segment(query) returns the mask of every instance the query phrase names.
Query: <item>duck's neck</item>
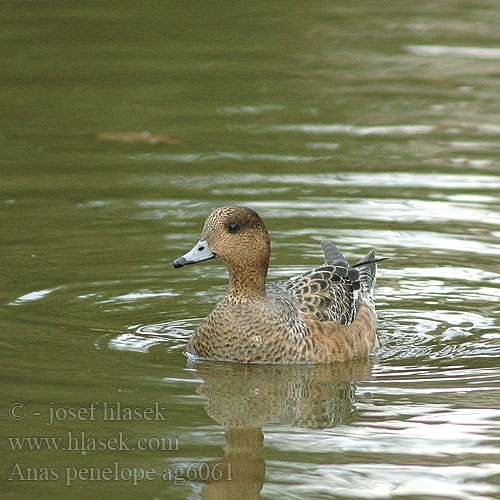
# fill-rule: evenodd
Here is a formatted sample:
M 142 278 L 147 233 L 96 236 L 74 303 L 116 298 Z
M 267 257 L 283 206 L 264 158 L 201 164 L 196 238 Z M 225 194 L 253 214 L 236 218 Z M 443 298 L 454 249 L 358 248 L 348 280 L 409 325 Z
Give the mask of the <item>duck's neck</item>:
M 268 261 L 266 261 L 265 266 L 261 264 L 259 267 L 249 266 L 230 266 L 229 271 L 230 283 L 228 292 L 226 298 L 231 301 L 242 302 L 247 302 L 255 300 L 261 300 L 266 298 L 266 291 L 265 287 L 268 265 Z

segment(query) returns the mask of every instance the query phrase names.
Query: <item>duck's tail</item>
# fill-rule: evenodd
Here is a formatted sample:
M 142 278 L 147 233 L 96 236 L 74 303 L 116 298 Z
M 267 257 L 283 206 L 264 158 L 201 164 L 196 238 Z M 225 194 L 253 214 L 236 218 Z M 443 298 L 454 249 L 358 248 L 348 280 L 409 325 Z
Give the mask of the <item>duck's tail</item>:
M 357 263 L 351 266 L 347 262 L 344 256 L 336 245 L 328 241 L 323 241 L 322 246 L 325 257 L 325 262 L 327 265 L 347 267 L 350 272 L 347 274 L 352 275 L 352 279 L 359 282 L 360 293 L 373 301 L 373 296 L 372 292 L 375 284 L 377 267 L 376 263 L 382 261 L 389 259 L 387 258 L 376 258 L 373 250 L 371 251 Z M 359 278 L 356 276 L 359 272 Z
M 377 262 L 388 260 L 388 257 L 378 258 L 375 257 L 375 252 L 372 250 L 358 262 L 351 267 L 356 268 L 360 274 L 360 278 L 361 292 L 366 296 L 373 300 L 373 290 L 376 280 Z

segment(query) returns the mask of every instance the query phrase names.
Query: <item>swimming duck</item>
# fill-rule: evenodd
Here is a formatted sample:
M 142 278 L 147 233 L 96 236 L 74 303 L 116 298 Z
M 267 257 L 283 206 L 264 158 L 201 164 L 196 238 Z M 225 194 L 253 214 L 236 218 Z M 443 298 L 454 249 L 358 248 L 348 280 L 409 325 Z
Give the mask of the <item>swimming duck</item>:
M 309 362 L 327 364 L 367 356 L 380 346 L 376 330 L 376 314 L 372 291 L 375 281 L 377 260 L 373 251 L 351 267 L 333 242 L 322 241 L 325 263 L 303 274 L 292 277 L 288 280 L 266 283 L 271 248 L 269 234 L 260 216 L 250 208 L 235 206 L 216 208 L 206 219 L 200 241 L 186 254 L 174 261 L 175 268 L 216 258 L 226 263 L 229 269 L 229 288 L 225 296 L 215 307 L 202 324 L 197 327 L 188 344 L 188 353 L 203 358 L 244 362 L 276 363 Z

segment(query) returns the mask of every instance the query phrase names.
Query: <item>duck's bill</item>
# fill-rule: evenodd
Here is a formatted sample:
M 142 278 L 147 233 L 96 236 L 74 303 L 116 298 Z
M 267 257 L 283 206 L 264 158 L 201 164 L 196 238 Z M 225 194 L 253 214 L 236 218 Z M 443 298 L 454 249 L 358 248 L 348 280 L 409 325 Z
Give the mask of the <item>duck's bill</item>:
M 193 249 L 186 253 L 186 254 L 175 260 L 173 264 L 175 268 L 179 268 L 183 266 L 200 262 L 208 260 L 217 257 L 211 250 L 206 240 L 200 240 L 193 248 Z

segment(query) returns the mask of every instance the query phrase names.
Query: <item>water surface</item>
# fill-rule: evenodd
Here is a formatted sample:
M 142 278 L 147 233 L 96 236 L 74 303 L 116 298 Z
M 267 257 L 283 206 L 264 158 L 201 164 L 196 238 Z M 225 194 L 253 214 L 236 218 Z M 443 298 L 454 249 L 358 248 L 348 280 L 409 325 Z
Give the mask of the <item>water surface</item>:
M 254 2 L 250 5 L 228 2 L 147 2 L 138 6 L 118 0 L 111 2 L 15 2 L 4 6 L 2 31 L 0 224 L 2 228 L 1 318 L 2 372 L 2 492 L 9 498 L 263 499 L 492 499 L 500 497 L 500 200 L 499 9 L 495 1 L 391 2 Z M 174 270 L 171 262 L 197 242 L 204 219 L 214 207 L 238 203 L 257 209 L 269 228 L 273 251 L 269 279 L 282 279 L 321 263 L 321 239 L 332 239 L 353 262 L 372 248 L 391 259 L 380 266 L 376 294 L 382 350 L 372 359 L 334 367 L 191 364 L 183 354 L 191 332 L 224 293 L 228 272 L 216 261 Z M 15 438 L 55 438 L 35 450 Z

